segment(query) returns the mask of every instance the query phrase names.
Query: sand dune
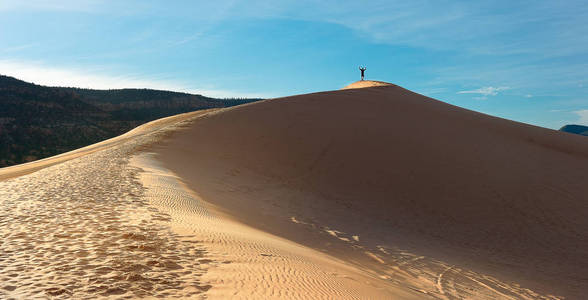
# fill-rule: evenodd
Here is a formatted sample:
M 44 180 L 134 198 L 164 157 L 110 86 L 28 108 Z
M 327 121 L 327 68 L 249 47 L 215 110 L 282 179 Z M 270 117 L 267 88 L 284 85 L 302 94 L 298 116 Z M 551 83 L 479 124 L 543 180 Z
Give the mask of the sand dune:
M 191 119 L 206 116 L 208 111 L 180 115 L 147 124 L 123 136 L 46 160 L 40 164 L 31 164 L 3 169 L 4 180 L 0 184 L 0 299 L 56 298 L 190 298 L 299 299 L 318 298 L 359 299 L 363 298 L 384 299 L 394 297 L 405 299 L 418 299 L 416 292 L 390 286 L 386 282 L 323 253 L 237 222 L 216 210 L 215 206 L 202 201 L 175 176 L 153 159 L 149 149 L 183 126 Z
M 366 88 L 370 87 L 385 86 L 392 86 L 393 84 L 381 81 L 365 80 L 361 80 L 348 85 L 342 88 L 342 90 L 349 89 Z
M 587 269 L 588 189 L 583 176 L 588 166 L 588 141 L 581 137 L 500 119 L 454 107 L 392 85 L 358 89 L 368 81 L 350 85 L 349 89 L 268 100 L 232 108 L 184 114 L 152 122 L 122 136 L 46 160 L 0 170 L 0 298 L 78 298 L 97 297 L 138 298 L 365 299 L 581 299 L 588 289 Z
M 248 225 L 328 254 L 386 281 L 392 286 L 410 288 L 438 298 L 550 298 L 554 297 L 581 298 L 588 288 L 585 272 L 588 268 L 588 201 L 584 175 L 588 167 L 588 139 L 493 117 L 455 107 L 392 85 L 384 87 L 345 90 L 288 97 L 217 111 L 197 120 L 188 128 L 177 133 L 158 150 L 159 158 L 205 201 L 216 205 L 219 210 Z

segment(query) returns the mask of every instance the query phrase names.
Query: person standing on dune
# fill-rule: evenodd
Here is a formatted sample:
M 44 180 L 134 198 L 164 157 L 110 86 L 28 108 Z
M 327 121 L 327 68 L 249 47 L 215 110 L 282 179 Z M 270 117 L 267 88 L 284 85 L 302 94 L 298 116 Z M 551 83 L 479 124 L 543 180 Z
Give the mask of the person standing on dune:
M 360 65 L 359 69 L 361 72 L 361 79 L 363 82 L 364 78 L 364 73 L 366 69 L 365 67 L 361 67 Z

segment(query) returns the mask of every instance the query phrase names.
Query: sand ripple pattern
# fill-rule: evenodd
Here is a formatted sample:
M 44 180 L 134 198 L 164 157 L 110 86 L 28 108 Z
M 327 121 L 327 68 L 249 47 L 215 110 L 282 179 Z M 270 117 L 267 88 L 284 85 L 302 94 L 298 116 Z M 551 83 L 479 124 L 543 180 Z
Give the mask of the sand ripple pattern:
M 150 137 L 143 137 L 121 145 L 41 170 L 37 172 L 0 183 L 0 299 L 65 298 L 111 297 L 118 298 L 132 298 L 155 297 L 167 298 L 186 297 L 202 297 L 211 286 L 200 283 L 200 277 L 206 270 L 200 265 L 207 253 L 192 237 L 181 236 L 172 232 L 169 225 L 170 217 L 149 204 L 144 195 L 144 189 L 138 180 L 139 169 L 129 166 L 128 159 L 138 146 L 145 143 Z
M 146 196 L 151 203 L 172 216 L 174 226 L 179 227 L 180 232 L 185 231 L 198 237 L 199 241 L 206 247 L 210 260 L 201 260 L 209 269 L 202 279 L 213 287 L 207 292 L 207 296 L 213 299 L 396 299 L 416 298 L 388 285 L 384 282 L 320 252 L 258 230 L 235 221 L 221 213 L 184 185 L 180 179 L 160 164 L 152 153 L 143 153 L 132 158 L 131 164 L 139 167 L 144 171 L 140 175 L 141 180 L 147 188 Z

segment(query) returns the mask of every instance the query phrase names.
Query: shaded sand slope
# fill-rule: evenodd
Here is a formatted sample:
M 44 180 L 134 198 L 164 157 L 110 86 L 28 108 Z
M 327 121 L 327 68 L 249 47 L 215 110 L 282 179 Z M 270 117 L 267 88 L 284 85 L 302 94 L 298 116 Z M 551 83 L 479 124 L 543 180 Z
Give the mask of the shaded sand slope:
M 393 85 L 386 87 L 341 90 L 275 99 L 218 111 L 197 119 L 187 128 L 178 132 L 157 150 L 160 159 L 200 196 L 223 212 L 257 228 L 333 255 L 395 285 L 408 286 L 436 298 L 472 297 L 477 298 L 539 298 L 539 294 L 580 298 L 588 289 L 588 206 L 585 176 L 588 165 L 588 142 L 585 138 L 492 117 L 455 107 Z

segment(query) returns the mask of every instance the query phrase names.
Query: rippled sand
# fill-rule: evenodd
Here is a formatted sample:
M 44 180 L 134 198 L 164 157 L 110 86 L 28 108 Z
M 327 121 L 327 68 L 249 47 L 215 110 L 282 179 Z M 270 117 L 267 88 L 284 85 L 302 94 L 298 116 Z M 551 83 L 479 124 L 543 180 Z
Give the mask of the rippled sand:
M 235 221 L 210 203 L 203 202 L 197 194 L 187 188 L 178 177 L 162 166 L 154 157 L 153 153 L 144 153 L 133 158 L 133 165 L 139 166 L 145 171 L 141 175 L 141 181 L 149 188 L 145 195 L 154 205 L 172 216 L 174 232 L 191 232 L 209 252 L 211 260 L 206 260 L 212 268 L 201 278 L 213 287 L 207 294 L 211 299 L 353 299 L 419 299 L 411 289 L 404 290 L 388 283 L 370 274 L 320 252 L 253 228 Z
M 146 189 L 138 180 L 139 169 L 129 165 L 129 158 L 140 147 L 149 143 L 156 137 L 156 133 L 129 140 L 125 143 L 52 166 L 31 174 L 0 182 L 0 299 L 63 298 L 84 298 L 102 296 L 118 296 L 122 298 L 163 297 L 188 297 L 197 296 L 211 287 L 200 281 L 208 263 L 206 250 L 191 236 L 178 235 L 170 229 L 170 216 L 151 205 L 145 196 Z

